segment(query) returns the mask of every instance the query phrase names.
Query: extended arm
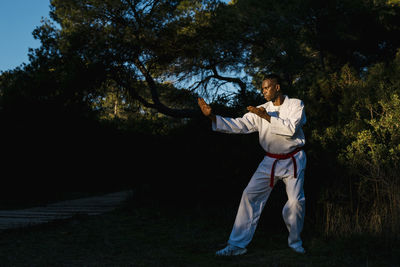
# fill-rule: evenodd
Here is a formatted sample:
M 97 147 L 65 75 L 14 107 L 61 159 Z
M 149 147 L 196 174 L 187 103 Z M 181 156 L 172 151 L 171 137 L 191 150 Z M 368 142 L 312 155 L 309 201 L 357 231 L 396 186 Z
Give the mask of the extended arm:
M 243 133 L 243 134 L 252 132 L 257 131 L 257 123 L 255 122 L 256 116 L 251 113 L 247 113 L 241 118 L 231 118 L 218 116 L 212 113 L 212 109 L 202 98 L 198 98 L 198 104 L 201 110 L 204 115 L 212 120 L 212 124 L 213 130 L 226 133 Z

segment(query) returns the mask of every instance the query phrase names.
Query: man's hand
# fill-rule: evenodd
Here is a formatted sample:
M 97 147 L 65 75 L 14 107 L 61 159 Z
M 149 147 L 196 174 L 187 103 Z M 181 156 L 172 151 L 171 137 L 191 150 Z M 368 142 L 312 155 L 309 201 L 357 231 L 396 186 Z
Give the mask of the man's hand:
M 203 98 L 199 97 L 198 98 L 198 104 L 203 114 L 208 117 L 213 121 L 215 122 L 216 121 L 216 117 L 212 112 L 212 111 L 211 107 L 207 104 Z
M 266 112 L 265 108 L 261 107 L 258 108 L 253 106 L 248 106 L 247 109 L 248 111 L 257 115 L 262 118 L 268 120 L 266 121 L 270 122 L 270 118 L 271 118 L 269 114 Z

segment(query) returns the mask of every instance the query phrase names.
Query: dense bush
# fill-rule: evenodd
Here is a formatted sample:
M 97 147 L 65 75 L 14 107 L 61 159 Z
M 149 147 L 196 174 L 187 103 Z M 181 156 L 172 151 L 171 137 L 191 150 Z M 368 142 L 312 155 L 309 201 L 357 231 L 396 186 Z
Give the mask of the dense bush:
M 399 123 L 400 119 L 399 86 L 400 78 L 398 72 L 400 65 L 400 52 L 392 62 L 386 64 L 382 63 L 376 64 L 363 73 L 358 74 L 345 65 L 340 72 L 332 74 L 325 82 L 326 86 L 320 86 L 321 90 L 330 90 L 339 94 L 338 108 L 335 112 L 334 119 L 324 128 L 316 126 L 312 131 L 311 142 L 320 149 L 315 152 L 318 156 L 335 153 L 337 157 L 329 158 L 335 162 L 325 163 L 323 172 L 328 173 L 324 188 L 320 192 L 322 196 L 319 200 L 323 211 L 323 223 L 325 233 L 330 235 L 368 232 L 376 234 L 384 233 L 398 236 L 400 226 L 400 219 L 399 204 L 400 195 L 398 178 L 400 149 L 399 143 L 400 133 Z M 316 120 L 318 126 L 320 118 L 316 116 L 310 119 Z M 314 183 L 319 181 L 313 176 Z

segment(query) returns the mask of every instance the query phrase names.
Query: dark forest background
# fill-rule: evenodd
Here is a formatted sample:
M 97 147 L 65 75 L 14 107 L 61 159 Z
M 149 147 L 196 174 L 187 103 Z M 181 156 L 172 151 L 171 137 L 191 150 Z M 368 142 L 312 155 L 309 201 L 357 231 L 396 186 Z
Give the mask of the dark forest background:
M 258 105 L 264 102 L 259 90 L 263 75 L 274 72 L 282 75 L 286 94 L 304 100 L 308 122 L 304 128 L 307 144 L 305 148 L 308 160 L 305 189 L 307 198 L 307 224 L 327 235 L 337 236 L 362 233 L 399 237 L 400 229 L 400 185 L 399 181 L 400 133 L 400 2 L 392 0 L 286 0 L 282 1 L 234 0 L 227 4 L 214 0 L 205 1 L 161 0 L 51 0 L 50 18 L 43 21 L 33 32 L 34 37 L 42 42 L 40 48 L 29 50 L 29 63 L 0 74 L 1 172 L 1 206 L 51 201 L 71 192 L 103 192 L 133 188 L 136 201 L 152 201 L 174 206 L 209 208 L 216 204 L 237 206 L 241 193 L 263 156 L 256 135 L 226 135 L 212 132 L 209 120 L 201 116 L 196 100 L 199 95 L 209 100 L 216 114 L 235 117 L 244 115 L 246 105 Z M 285 200 L 284 188 L 278 185 L 271 197 L 269 209 L 279 212 Z

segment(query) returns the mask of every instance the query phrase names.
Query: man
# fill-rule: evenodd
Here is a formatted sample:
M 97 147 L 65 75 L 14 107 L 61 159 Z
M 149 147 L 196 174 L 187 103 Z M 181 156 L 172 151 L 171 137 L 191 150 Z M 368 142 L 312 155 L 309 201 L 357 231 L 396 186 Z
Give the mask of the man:
M 243 193 L 232 231 L 226 247 L 216 252 L 216 255 L 223 256 L 240 255 L 247 252 L 246 247 L 252 239 L 261 213 L 275 183 L 280 179 L 285 183 L 288 199 L 282 211 L 283 218 L 289 232 L 288 246 L 298 253 L 305 253 L 300 236 L 303 226 L 305 211 L 305 199 L 303 187 L 306 158 L 305 152 L 301 148 L 305 143 L 305 138 L 301 127 L 306 123 L 303 101 L 282 95 L 280 76 L 271 73 L 265 77 L 262 83 L 262 92 L 267 102 L 257 107 L 252 106 L 246 107 L 249 112 L 240 118 L 228 118 L 213 114 L 211 108 L 202 98 L 198 98 L 198 103 L 203 114 L 212 120 L 212 130 L 227 133 L 243 133 L 259 132 L 259 143 L 266 152 L 266 156 L 262 160 Z

